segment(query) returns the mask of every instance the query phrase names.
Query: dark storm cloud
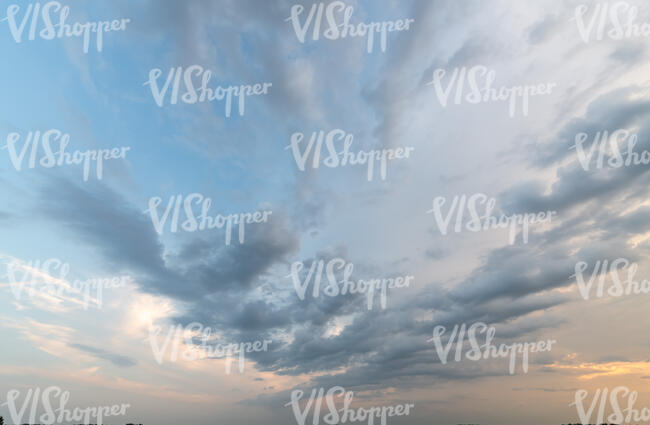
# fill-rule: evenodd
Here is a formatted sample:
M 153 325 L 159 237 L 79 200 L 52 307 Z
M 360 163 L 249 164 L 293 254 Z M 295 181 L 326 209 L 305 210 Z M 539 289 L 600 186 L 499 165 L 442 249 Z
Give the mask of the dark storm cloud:
M 89 190 L 62 181 L 44 191 L 42 202 L 53 217 L 65 224 L 67 229 L 101 252 L 110 263 L 145 273 L 142 290 L 168 295 L 190 303 L 187 313 L 176 321 L 186 324 L 195 321 L 218 327 L 230 337 L 243 341 L 273 336 L 274 343 L 270 352 L 251 356 L 259 369 L 291 375 L 347 368 L 347 373 L 318 378 L 323 383 L 336 381 L 351 387 L 389 383 L 408 385 L 405 376 L 435 376 L 441 379 L 465 379 L 502 373 L 483 370 L 480 366 L 457 369 L 437 366 L 432 344 L 425 343 L 435 324 L 443 324 L 451 328 L 456 324 L 480 321 L 499 323 L 552 307 L 567 301 L 559 295 L 531 296 L 536 293 L 567 284 L 571 270 L 569 258 L 561 262 L 550 254 L 535 257 L 536 266 L 528 259 L 535 247 L 503 248 L 492 253 L 486 263 L 449 292 L 426 287 L 418 293 L 399 299 L 386 310 L 366 310 L 363 296 L 326 297 L 298 299 L 289 279 L 283 283 L 266 278 L 266 273 L 276 264 L 287 266 L 287 254 L 297 250 L 297 236 L 287 232 L 280 217 L 248 234 L 246 244 L 227 247 L 209 243 L 205 236 L 190 237 L 165 263 L 162 259 L 162 248 L 148 218 L 114 192 L 99 183 Z M 559 324 L 550 317 L 504 333 L 510 339 Z M 327 337 L 323 336 L 335 317 L 353 316 L 352 323 L 344 327 L 339 335 Z M 340 247 L 305 260 L 307 266 L 315 259 L 328 259 L 346 255 L 345 248 Z M 278 292 L 276 297 L 260 299 L 252 294 L 259 287 Z M 434 321 L 418 321 L 414 315 L 419 311 L 435 311 Z M 358 266 L 353 278 L 369 274 L 375 267 Z M 555 266 L 542 269 L 541 264 L 555 261 Z M 275 337 L 291 335 L 290 343 Z M 121 229 L 117 238 L 115 226 Z
M 536 167 L 546 167 L 557 164 L 568 157 L 575 158 L 576 152 L 570 148 L 574 145 L 577 133 L 587 133 L 589 137 L 588 142 L 592 141 L 597 132 L 607 131 L 611 134 L 615 130 L 627 128 L 634 125 L 647 123 L 647 117 L 650 113 L 650 102 L 633 97 L 640 87 L 628 87 L 611 91 L 600 95 L 589 102 L 585 115 L 571 119 L 552 138 L 549 142 L 527 147 L 533 147 L 533 155 L 529 154 L 531 150 L 525 149 L 529 156 L 525 159 Z M 637 148 L 643 143 L 641 136 Z M 647 133 L 648 129 L 646 124 L 643 131 Z M 590 147 L 590 143 L 585 143 L 585 147 Z
M 101 183 L 97 183 L 83 187 L 61 179 L 46 187 L 42 193 L 41 204 L 49 216 L 62 223 L 70 233 L 76 235 L 102 253 L 112 267 L 131 270 L 142 275 L 142 289 L 149 292 L 168 295 L 186 301 L 195 301 L 206 295 L 224 291 L 245 292 L 250 289 L 254 281 L 288 253 L 296 249 L 298 245 L 297 237 L 285 230 L 285 222 L 280 213 L 270 216 L 268 224 L 248 228 L 245 244 L 234 243 L 230 246 L 208 242 L 199 235 L 182 246 L 178 256 L 180 263 L 171 254 L 168 263 L 177 265 L 170 267 L 163 258 L 163 246 L 154 230 L 151 219 L 126 201 L 123 197 Z M 208 231 L 211 235 L 216 236 L 217 232 Z M 216 237 L 212 240 L 224 240 Z
M 575 143 L 575 138 L 578 133 L 586 133 L 589 137 L 584 145 L 585 150 L 589 150 L 597 132 L 607 132 L 611 135 L 615 130 L 626 129 L 634 135 L 633 126 L 640 126 L 638 133 L 638 141 L 633 150 L 639 155 L 646 150 L 650 150 L 650 125 L 647 120 L 650 115 L 650 102 L 630 99 L 631 89 L 613 91 L 601 96 L 589 104 L 585 117 L 572 120 L 554 136 L 553 141 L 540 145 L 528 159 L 537 166 L 547 167 L 568 159 L 568 164 L 559 166 L 556 170 L 557 179 L 550 187 L 550 192 L 546 193 L 546 184 L 540 180 L 525 181 L 506 190 L 500 196 L 501 206 L 510 213 L 519 212 L 556 210 L 560 214 L 590 201 L 620 198 L 624 194 L 633 190 L 638 198 L 645 197 L 648 167 L 641 164 L 615 168 L 607 166 L 608 155 L 604 159 L 604 168 L 597 168 L 597 153 L 592 157 L 588 170 L 583 169 L 579 161 L 575 149 L 570 149 Z M 619 146 L 624 160 L 626 159 L 627 141 Z
M 647 207 L 621 216 L 623 204 L 603 200 L 609 195 L 630 200 L 642 198 L 646 192 L 639 183 L 646 169 L 619 169 L 603 177 L 602 169 L 587 173 L 574 164 L 558 170 L 558 178 L 548 196 L 541 182 L 533 181 L 507 189 L 501 197 L 506 211 L 513 212 L 552 210 L 596 204 L 601 207 L 559 217 L 557 227 L 545 233 L 534 233 L 534 242 L 500 248 L 490 252 L 484 264 L 478 267 L 464 280 L 448 291 L 427 287 L 411 299 L 410 313 L 390 309 L 379 316 L 373 311 L 358 317 L 337 336 L 324 338 L 317 335 L 323 329 L 310 327 L 296 333 L 294 341 L 279 351 L 283 354 L 274 363 L 261 366 L 282 373 L 297 374 L 345 367 L 347 372 L 316 378 L 314 383 L 351 386 L 395 385 L 407 375 L 432 375 L 443 378 L 458 379 L 483 376 L 487 373 L 480 368 L 475 373 L 465 372 L 459 374 L 451 369 L 436 370 L 430 347 L 425 346 L 423 336 L 431 332 L 434 324 L 452 325 L 480 321 L 496 324 L 523 317 L 516 326 L 503 328 L 501 336 L 511 339 L 561 325 L 563 321 L 547 314 L 543 318 L 527 319 L 532 312 L 548 310 L 569 300 L 569 296 L 547 291 L 571 285 L 577 261 L 592 262 L 623 257 L 633 260 L 639 255 L 626 244 L 627 238 L 646 230 L 650 224 Z M 590 106 L 589 111 L 596 114 L 592 122 L 628 125 L 643 119 L 647 113 L 647 106 L 644 102 L 628 101 L 618 93 L 612 96 L 618 100 L 617 109 L 604 112 L 605 101 L 599 99 Z M 415 322 L 412 317 L 416 308 L 435 311 L 434 322 Z M 574 122 L 562 131 L 567 134 L 600 128 Z M 589 244 L 578 246 L 571 238 L 587 234 L 591 235 Z M 570 155 L 564 142 L 561 148 L 554 148 L 558 159 Z M 391 335 L 389 347 L 401 347 L 396 351 L 385 351 L 384 335 Z M 642 150 L 648 145 L 644 128 L 637 149 Z M 539 364 L 551 364 L 554 358 L 547 355 Z
M 167 273 L 162 257 L 164 247 L 159 241 L 150 220 L 142 212 L 126 202 L 122 196 L 101 183 L 92 182 L 83 187 L 63 178 L 52 178 L 49 184 L 42 188 L 40 205 L 49 217 L 62 224 L 66 230 L 100 251 L 111 265 L 124 267 L 143 272 L 151 276 L 161 276 Z

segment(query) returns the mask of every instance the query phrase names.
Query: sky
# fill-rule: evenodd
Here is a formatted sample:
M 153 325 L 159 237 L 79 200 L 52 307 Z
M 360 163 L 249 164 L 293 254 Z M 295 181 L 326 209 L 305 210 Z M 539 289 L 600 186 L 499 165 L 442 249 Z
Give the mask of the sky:
M 47 24 L 24 13 L 36 3 L 11 0 L 0 7 L 0 372 L 0 416 L 12 424 L 9 397 L 17 393 L 19 409 L 31 388 L 69 390 L 68 408 L 129 404 L 124 415 L 106 417 L 103 423 L 269 425 L 301 424 L 291 405 L 292 393 L 340 387 L 354 393 L 353 407 L 415 405 L 408 415 L 389 417 L 387 424 L 559 424 L 581 422 L 575 395 L 587 390 L 586 409 L 598 389 L 638 391 L 637 410 L 650 405 L 650 317 L 647 313 L 648 291 L 615 295 L 606 288 L 631 276 L 640 283 L 650 275 L 650 180 L 647 163 L 615 164 L 615 150 L 635 137 L 634 153 L 650 150 L 650 31 L 619 38 L 612 27 L 633 14 L 637 26 L 650 22 L 650 5 L 643 1 L 605 2 L 577 0 L 402 0 L 324 2 L 322 21 L 318 21 L 318 3 L 292 0 L 117 0 L 49 2 L 53 23 L 67 5 L 66 24 L 119 20 L 120 29 L 103 32 L 100 52 L 96 33 L 90 32 L 87 53 L 82 36 L 42 38 Z M 495 345 L 553 340 L 551 350 L 530 354 L 527 372 L 518 364 L 511 375 L 507 358 L 455 359 L 456 343 L 445 363 L 433 339 L 435 326 L 445 326 L 444 344 L 455 326 L 481 324 L 495 328 Z M 190 328 L 194 323 L 210 330 L 210 345 L 271 340 L 264 350 L 246 353 L 244 367 L 223 358 L 155 356 L 169 330 Z M 321 260 L 339 280 L 346 280 L 343 264 L 354 265 L 348 277 L 355 281 L 412 276 L 409 286 L 388 289 L 383 306 L 378 292 L 369 310 L 365 294 L 313 295 L 308 271 Z M 494 200 L 495 217 L 552 211 L 551 219 L 528 228 L 469 230 L 451 208 L 478 194 Z M 465 94 L 471 91 L 470 73 L 481 83 L 489 71 L 495 87 L 543 86 L 551 89 L 529 97 L 527 108 L 499 99 L 473 103 L 453 85 L 467 76 Z M 47 143 L 27 144 L 50 129 L 52 152 L 66 139 L 65 153 L 119 149 L 98 168 L 92 160 L 86 177 L 81 163 L 47 167 Z M 390 22 L 403 30 L 387 32 L 384 50 L 378 33 L 370 50 L 365 36 L 325 37 L 329 17 L 341 24 L 348 6 L 350 24 Z M 208 87 L 225 96 L 223 88 L 261 85 L 241 103 L 233 90 L 229 114 L 224 100 L 184 103 L 187 78 L 198 88 L 209 70 Z M 347 137 L 350 152 L 395 152 L 382 176 L 378 160 L 370 179 L 367 164 L 325 165 L 332 146 L 342 152 Z M 89 297 L 69 287 L 102 277 L 122 282 Z M 219 228 L 183 228 L 188 208 L 197 216 L 205 206 Z M 585 158 L 597 134 L 629 134 L 604 145 L 604 161 Z M 583 294 L 576 269 L 585 263 L 584 280 L 603 278 L 605 294 Z M 235 222 L 227 233 L 224 217 L 250 213 L 245 228 Z M 321 162 L 306 147 L 323 131 Z M 178 102 L 172 104 L 175 68 L 195 74 L 179 74 Z M 179 346 L 201 351 L 199 333 Z M 436 199 L 443 199 L 440 218 L 451 220 L 446 232 L 436 213 Z M 308 424 L 324 423 L 325 402 L 320 417 L 310 410 Z M 584 145 L 575 146 L 578 135 L 586 134 Z

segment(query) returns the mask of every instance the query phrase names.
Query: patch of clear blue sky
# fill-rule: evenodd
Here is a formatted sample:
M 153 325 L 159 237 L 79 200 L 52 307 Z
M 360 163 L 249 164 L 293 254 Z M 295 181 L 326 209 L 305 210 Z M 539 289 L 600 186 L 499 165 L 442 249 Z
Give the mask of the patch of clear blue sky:
M 170 195 L 197 192 L 213 197 L 212 214 L 255 210 L 263 201 L 279 207 L 291 196 L 291 181 L 301 176 L 289 151 L 284 149 L 293 131 L 311 132 L 318 129 L 294 116 L 284 116 L 266 97 L 247 97 L 245 116 L 239 117 L 234 109 L 230 118 L 224 118 L 223 101 L 210 104 L 211 115 L 202 115 L 203 104 L 156 106 L 149 87 L 143 85 L 151 68 L 161 68 L 165 77 L 171 66 L 194 64 L 171 63 L 172 51 L 179 48 L 172 38 L 176 33 L 156 37 L 144 36 L 138 26 L 148 13 L 140 4 L 130 2 L 127 14 L 102 2 L 77 4 L 72 2 L 69 21 L 131 18 L 126 31 L 105 33 L 103 52 L 98 53 L 92 44 L 87 54 L 82 53 L 82 42 L 79 38 L 14 42 L 6 22 L 0 22 L 0 50 L 5 58 L 0 68 L 0 92 L 5 100 L 0 103 L 0 145 L 4 145 L 8 132 L 18 130 L 25 137 L 27 131 L 57 128 L 71 135 L 69 150 L 131 146 L 127 156 L 133 187 L 122 187 L 124 180 L 113 180 L 106 168 L 104 179 L 144 211 L 148 197 L 161 195 L 164 206 Z M 375 112 L 353 91 L 348 98 L 342 97 L 339 88 L 333 87 L 329 93 L 314 93 L 322 104 L 331 127 L 322 129 L 342 128 L 353 133 L 365 132 L 365 138 L 355 137 L 355 150 L 375 145 L 377 140 L 368 140 L 376 123 Z M 256 29 L 239 34 L 237 48 L 250 67 L 247 77 L 236 73 L 222 54 L 218 54 L 221 78 L 212 78 L 209 86 L 270 81 L 274 84 L 259 60 L 259 45 L 254 42 L 266 29 Z M 384 63 L 391 58 L 399 37 L 406 33 L 388 33 L 388 51 L 382 54 L 377 37 L 373 54 L 365 54 L 365 41 L 358 40 L 364 48 L 360 72 L 342 83 L 344 88 L 356 91 L 377 85 L 383 78 Z M 18 226 L 4 234 L 7 238 L 0 247 L 37 256 L 53 249 L 60 241 L 49 236 L 45 227 L 23 233 L 25 226 Z M 21 186 L 31 184 L 33 188 L 45 183 L 39 173 L 28 169 L 18 172 L 12 167 L 7 150 L 0 152 L 0 177 Z M 402 5 L 393 9 L 362 1 L 364 8 L 355 8 L 353 23 L 407 18 Z M 334 41 L 322 40 L 297 46 L 295 57 L 314 61 L 334 44 L 354 42 L 348 38 Z M 19 210 L 35 201 L 12 191 L 1 191 L 0 200 L 6 209 Z M 65 166 L 53 169 L 83 185 L 81 166 Z M 348 184 L 342 176 L 328 182 L 339 187 Z M 327 69 L 316 69 L 316 78 L 327 76 Z M 215 155 L 206 155 L 204 150 L 192 148 L 198 144 Z M 290 23 L 286 21 L 286 31 L 293 31 Z M 371 185 L 361 179 L 359 185 Z M 212 48 L 220 49 L 217 41 Z M 345 123 L 355 123 L 350 129 Z
M 156 40 L 140 37 L 132 31 L 107 33 L 102 53 L 91 50 L 86 54 L 81 53 L 81 39 L 33 40 L 15 44 L 4 22 L 0 38 L 7 74 L 0 87 L 8 102 L 2 102 L 3 140 L 13 127 L 22 130 L 56 128 L 71 134 L 70 150 L 89 147 L 131 146 L 127 156 L 137 185 L 145 196 L 166 195 L 160 185 L 172 181 L 169 193 L 188 193 L 205 190 L 207 181 L 215 194 L 237 192 L 249 193 L 262 192 L 270 202 L 281 198 L 272 180 L 255 178 L 287 153 L 277 145 L 284 142 L 283 130 L 265 109 L 269 107 L 263 96 L 247 98 L 245 115 L 241 117 L 234 113 L 229 118 L 224 118 L 222 101 L 211 104 L 215 121 L 222 121 L 223 125 L 215 134 L 202 134 L 195 127 L 205 125 L 195 118 L 204 105 L 166 105 L 161 109 L 154 103 L 149 87 L 143 85 L 151 68 L 160 67 L 164 77 L 172 64 L 164 60 L 173 44 L 165 40 L 158 46 Z M 239 196 L 225 199 L 214 206 L 226 209 L 255 208 L 258 200 Z M 91 89 L 84 81 L 83 71 L 71 62 L 63 43 L 79 50 L 72 54 L 88 68 L 95 89 Z M 233 152 L 238 156 L 209 157 L 187 146 L 199 144 L 210 150 Z M 212 79 L 209 86 L 258 82 L 243 81 L 239 75 L 229 75 L 221 80 Z M 90 144 L 78 130 L 77 121 L 86 122 L 95 140 Z M 235 144 L 255 147 L 256 154 L 248 155 Z M 2 160 L 3 167 L 14 172 L 5 150 Z M 246 130 L 249 125 L 265 131 L 255 133 Z M 95 17 L 87 13 L 89 20 L 103 18 L 105 14 Z M 258 69 L 259 81 L 265 81 L 263 72 Z M 265 139 L 250 141 L 251 137 L 259 137 L 262 133 Z M 283 174 L 283 169 L 277 169 L 273 175 Z M 247 55 L 255 67 L 254 55 Z M 242 47 L 246 53 L 247 43 L 243 42 Z M 203 140 L 195 140 L 198 132 Z

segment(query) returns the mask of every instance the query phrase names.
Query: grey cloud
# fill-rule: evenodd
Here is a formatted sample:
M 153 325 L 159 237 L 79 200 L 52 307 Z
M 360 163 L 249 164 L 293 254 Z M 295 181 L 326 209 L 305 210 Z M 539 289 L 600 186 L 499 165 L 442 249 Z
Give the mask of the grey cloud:
M 560 21 L 557 15 L 552 14 L 548 14 L 542 20 L 531 26 L 529 31 L 528 38 L 531 44 L 539 44 L 544 42 L 551 38 L 560 24 Z
M 136 365 L 137 361 L 127 356 L 122 355 L 108 352 L 108 351 L 101 349 L 82 344 L 74 343 L 69 343 L 68 346 L 85 352 L 90 354 L 95 357 L 100 359 L 109 361 L 117 366 L 124 367 L 130 367 Z

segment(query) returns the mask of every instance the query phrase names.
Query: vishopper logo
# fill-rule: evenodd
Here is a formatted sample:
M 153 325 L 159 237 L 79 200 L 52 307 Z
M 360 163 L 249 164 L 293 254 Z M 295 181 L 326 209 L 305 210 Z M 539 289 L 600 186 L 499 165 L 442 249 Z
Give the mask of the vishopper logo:
M 149 340 L 156 361 L 159 365 L 163 364 L 166 352 L 170 361 L 177 362 L 181 348 L 181 359 L 187 361 L 195 361 L 201 359 L 226 359 L 225 366 L 226 374 L 230 375 L 233 356 L 237 355 L 239 373 L 244 373 L 245 365 L 245 353 L 258 352 L 266 352 L 273 340 L 261 340 L 249 342 L 218 344 L 208 345 L 217 337 L 216 332 L 214 338 L 211 327 L 205 327 L 200 323 L 194 322 L 185 327 L 179 325 L 170 327 L 165 335 L 164 342 L 160 346 L 158 337 L 162 331 L 162 326 L 151 326 L 149 330 Z M 194 339 L 201 339 L 201 344 L 197 345 Z
M 200 65 L 192 65 L 183 70 L 182 66 L 170 68 L 162 88 L 158 82 L 163 72 L 158 67 L 150 70 L 148 80 L 142 85 L 149 85 L 155 102 L 159 107 L 163 107 L 167 93 L 171 86 L 171 91 L 168 97 L 169 104 L 176 105 L 180 101 L 187 104 L 193 104 L 200 102 L 225 101 L 225 116 L 230 117 L 234 99 L 236 98 L 239 115 L 244 116 L 246 97 L 256 95 L 266 95 L 273 83 L 258 83 L 253 85 L 217 86 L 213 88 L 207 87 L 213 74 L 210 70 L 205 69 Z M 181 86 L 186 90 L 181 95 Z
M 650 36 L 650 23 L 645 22 L 640 25 L 637 21 L 639 12 L 637 7 L 625 1 L 610 3 L 606 2 L 593 4 L 583 4 L 576 7 L 574 17 L 570 20 L 575 20 L 580 35 L 583 41 L 587 44 L 595 34 L 595 40 L 600 41 L 607 37 L 613 40 L 618 40 L 645 37 Z
M 293 390 L 291 394 L 291 401 L 284 406 L 291 406 L 298 425 L 305 425 L 309 413 L 313 405 L 313 412 L 312 425 L 318 425 L 321 419 L 320 415 L 324 398 L 329 412 L 323 416 L 323 422 L 329 425 L 334 425 L 358 422 L 365 422 L 369 425 L 375 425 L 375 417 L 379 425 L 386 425 L 388 417 L 409 415 L 414 407 L 414 403 L 406 404 L 400 404 L 393 406 L 375 406 L 367 408 L 359 407 L 355 409 L 350 407 L 354 397 L 353 392 L 347 391 L 341 386 L 335 386 L 325 392 L 325 388 L 312 389 L 309 399 L 302 409 L 300 405 L 304 394 L 303 390 Z M 335 398 L 343 396 L 342 408 L 337 408 Z
M 638 397 L 638 391 L 631 391 L 628 387 L 622 386 L 616 386 L 610 393 L 609 388 L 597 389 L 587 410 L 583 404 L 589 393 L 587 390 L 581 389 L 575 392 L 574 398 L 574 402 L 569 404 L 569 406 L 575 405 L 582 424 L 586 424 L 590 423 L 596 406 L 598 406 L 597 420 L 595 423 L 600 424 L 604 422 L 608 401 L 612 412 L 606 419 L 610 424 L 636 424 L 650 421 L 650 409 L 646 408 L 639 410 L 634 408 Z M 620 406 L 624 403 L 627 398 L 626 406 L 623 410 Z
M 367 52 L 372 54 L 375 44 L 375 36 L 379 37 L 381 52 L 386 52 L 388 32 L 408 31 L 415 19 L 401 19 L 394 21 L 388 21 L 352 24 L 350 23 L 354 10 L 353 6 L 346 5 L 343 1 L 333 1 L 326 6 L 323 2 L 312 4 L 307 15 L 302 17 L 305 7 L 298 4 L 292 6 L 290 15 L 285 21 L 291 21 L 297 38 L 300 43 L 305 43 L 310 26 L 313 26 L 312 38 L 315 42 L 321 38 L 321 28 L 325 19 L 327 27 L 322 33 L 323 38 L 330 40 L 344 39 L 348 37 L 366 37 Z M 301 17 L 305 18 L 301 25 Z
M 78 22 L 71 24 L 66 23 L 71 9 L 57 1 L 51 1 L 43 4 L 39 2 L 27 4 L 26 8 L 21 18 L 18 17 L 22 7 L 17 4 L 12 4 L 7 7 L 7 16 L 1 21 L 7 21 L 12 35 L 16 43 L 21 43 L 28 22 L 30 22 L 28 36 L 28 41 L 33 41 L 37 37 L 47 40 L 75 37 L 83 37 L 83 52 L 88 53 L 90 44 L 91 34 L 95 34 L 95 44 L 98 52 L 102 52 L 104 35 L 109 32 L 124 31 L 131 19 L 116 19 L 112 21 Z M 53 14 L 58 18 L 58 22 L 54 23 Z M 43 28 L 37 33 L 38 27 Z
M 509 357 L 509 374 L 514 375 L 516 366 L 517 354 L 521 354 L 522 358 L 521 362 L 523 372 L 528 373 L 529 353 L 550 351 L 555 340 L 507 344 L 492 345 L 497 329 L 482 322 L 477 322 L 467 328 L 466 324 L 455 325 L 446 345 L 442 341 L 442 337 L 446 332 L 446 327 L 442 325 L 435 326 L 432 338 L 426 341 L 434 343 L 437 354 L 442 364 L 447 364 L 449 354 L 455 340 L 456 346 L 454 361 L 460 362 L 463 354 L 465 336 L 467 336 L 471 349 L 465 352 L 465 359 L 472 361 L 478 361 L 482 359 Z M 485 333 L 485 343 L 481 346 L 477 340 L 477 333 Z
M 63 391 L 59 386 L 51 386 L 42 390 L 38 387 L 34 389 L 29 389 L 22 402 L 22 406 L 18 410 L 18 399 L 22 393 L 18 390 L 14 389 L 7 392 L 7 401 L 1 406 L 7 406 L 12 420 L 14 424 L 24 423 L 27 418 L 27 409 L 30 404 L 29 419 L 30 424 L 37 423 L 38 402 L 41 402 L 44 413 L 38 417 L 38 422 L 48 424 L 80 423 L 87 424 L 102 424 L 105 417 L 125 415 L 130 404 L 121 404 L 117 405 L 79 408 L 70 409 L 66 407 L 70 398 L 70 391 Z M 58 408 L 54 406 L 58 398 Z
M 578 133 L 575 138 L 575 144 L 569 148 L 575 150 L 582 168 L 588 172 L 595 160 L 595 169 L 602 169 L 607 166 L 613 168 L 627 167 L 633 165 L 646 165 L 650 164 L 650 152 L 646 150 L 640 153 L 633 150 L 638 142 L 638 136 L 625 129 L 618 129 L 610 134 L 606 131 L 596 133 L 588 151 L 585 150 L 584 144 L 590 136 L 586 133 Z M 623 153 L 620 146 L 626 144 L 626 149 Z M 595 155 L 597 151 L 597 158 Z
M 493 198 L 488 198 L 485 194 L 477 193 L 468 197 L 468 195 L 454 196 L 452 203 L 446 215 L 443 215 L 442 208 L 447 202 L 447 198 L 440 196 L 433 199 L 433 208 L 426 213 L 433 213 L 438 229 L 443 236 L 447 234 L 454 215 L 456 215 L 453 231 L 459 234 L 463 229 L 474 232 L 502 228 L 510 228 L 509 243 L 513 245 L 520 225 L 522 230 L 522 243 L 528 243 L 529 225 L 550 222 L 557 211 L 552 211 L 533 213 L 515 214 L 508 216 L 503 214 L 499 217 L 491 215 L 497 201 Z M 464 221 L 466 207 L 471 220 Z M 479 205 L 484 205 L 484 214 L 479 214 Z
M 382 180 L 386 180 L 387 170 L 387 162 L 396 159 L 408 159 L 413 147 L 364 151 L 350 152 L 354 136 L 340 129 L 330 130 L 327 134 L 322 131 L 312 133 L 308 143 L 301 152 L 301 145 L 304 140 L 304 133 L 294 133 L 291 137 L 291 143 L 284 149 L 291 149 L 293 156 L 300 171 L 304 171 L 311 154 L 313 168 L 318 169 L 321 163 L 326 167 L 333 168 L 346 166 L 365 165 L 367 169 L 367 180 L 371 182 L 375 175 L 375 167 L 378 168 Z M 321 161 L 324 145 L 327 150 L 327 156 Z M 338 151 L 336 145 L 343 143 L 342 150 Z
M 301 282 L 301 273 L 304 267 L 304 262 L 294 262 L 291 267 L 291 273 L 287 276 L 292 278 L 295 289 L 300 300 L 304 300 L 309 285 L 313 282 L 312 289 L 312 297 L 316 298 L 322 295 L 330 297 L 351 294 L 366 294 L 367 304 L 367 309 L 372 310 L 374 303 L 375 291 L 378 291 L 379 301 L 382 309 L 386 309 L 388 289 L 409 287 L 410 283 L 414 276 L 402 276 L 393 278 L 371 279 L 354 281 L 350 280 L 354 266 L 339 257 L 328 261 L 326 266 L 324 260 L 313 260 L 308 272 Z M 323 272 L 324 270 L 329 284 L 321 289 Z M 336 275 L 336 271 L 343 270 L 343 277 L 339 282 Z
M 638 281 L 634 279 L 638 269 L 638 263 L 630 263 L 630 261 L 624 258 L 619 258 L 610 262 L 607 260 L 600 260 L 596 261 L 587 281 L 586 282 L 584 273 L 589 267 L 589 263 L 582 261 L 575 264 L 575 274 L 570 277 L 576 277 L 576 280 L 580 294 L 587 301 L 593 293 L 592 289 L 598 277 L 595 297 L 600 298 L 604 297 L 605 281 L 608 274 L 611 278 L 611 284 L 607 290 L 607 294 L 613 297 L 619 297 L 624 295 L 637 294 L 645 294 L 650 293 L 650 281 L 646 280 Z M 618 271 L 622 271 L 627 268 L 627 279 L 622 282 Z
M 486 66 L 479 65 L 468 68 L 454 68 L 445 89 L 443 85 L 443 79 L 447 73 L 447 70 L 440 68 L 434 70 L 432 80 L 426 85 L 433 85 L 438 99 L 442 107 L 447 107 L 451 93 L 455 85 L 455 96 L 453 102 L 457 105 L 464 101 L 471 104 L 475 104 L 491 102 L 502 102 L 507 101 L 509 106 L 509 117 L 514 117 L 517 113 L 518 104 L 524 117 L 528 116 L 530 96 L 550 95 L 557 83 L 543 83 L 532 85 L 492 88 L 493 83 L 496 79 L 496 70 L 489 70 Z M 469 91 L 465 90 L 467 86 Z
M 264 223 L 268 222 L 268 216 L 272 214 L 271 210 L 258 211 L 251 213 L 230 214 L 225 216 L 220 214 L 212 217 L 207 214 L 212 204 L 212 199 L 197 193 L 193 193 L 183 198 L 182 194 L 171 196 L 162 215 L 158 215 L 158 207 L 163 199 L 159 197 L 152 197 L 149 201 L 149 208 L 144 213 L 149 213 L 155 229 L 158 234 L 162 234 L 166 223 L 171 213 L 170 231 L 174 233 L 179 231 L 179 220 L 181 215 L 181 205 L 187 219 L 181 223 L 180 230 L 188 232 L 202 231 L 208 229 L 221 229 L 225 227 L 225 244 L 230 246 L 233 227 L 238 225 L 238 239 L 240 244 L 244 244 L 245 236 L 245 225 L 253 223 Z M 201 204 L 201 214 L 196 218 L 193 208 L 193 203 Z
M 108 278 L 95 278 L 84 281 L 75 280 L 71 283 L 66 279 L 70 269 L 70 265 L 56 258 L 51 258 L 42 262 L 39 260 L 23 262 L 13 258 L 5 264 L 7 277 L 13 294 L 17 301 L 20 301 L 24 291 L 31 300 L 40 297 L 47 299 L 63 299 L 76 304 L 82 304 L 84 311 L 91 305 L 99 309 L 103 307 L 103 298 L 104 290 L 122 288 L 132 281 L 130 276 L 124 276 Z M 83 295 L 81 301 L 75 296 Z M 54 275 L 58 272 L 58 277 Z
M 28 168 L 33 169 L 38 165 L 45 168 L 59 167 L 65 165 L 83 165 L 83 180 L 88 181 L 92 163 L 96 171 L 96 176 L 99 181 L 103 178 L 103 161 L 113 159 L 124 159 L 130 147 L 123 147 L 119 148 L 66 152 L 66 148 L 70 142 L 70 136 L 56 129 L 50 129 L 42 133 L 38 131 L 29 131 L 23 143 L 22 148 L 18 149 L 17 145 L 20 141 L 21 135 L 15 131 L 7 136 L 6 143 L 2 148 L 7 150 L 12 164 L 17 171 L 21 171 L 26 156 L 29 149 Z M 39 146 L 42 146 L 43 154 L 38 160 Z M 52 146 L 58 146 L 58 151 Z

